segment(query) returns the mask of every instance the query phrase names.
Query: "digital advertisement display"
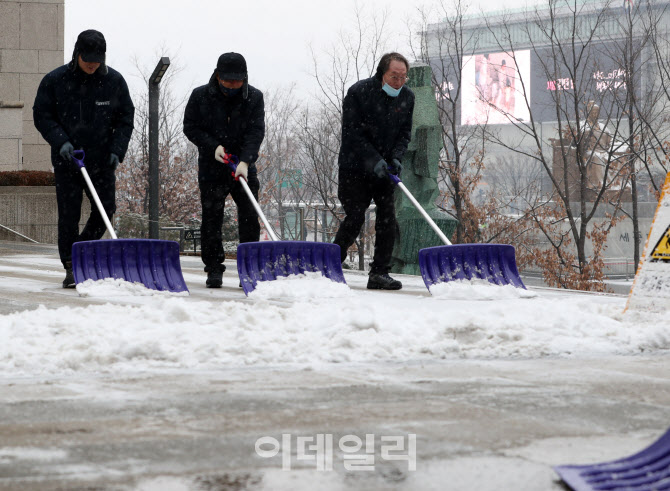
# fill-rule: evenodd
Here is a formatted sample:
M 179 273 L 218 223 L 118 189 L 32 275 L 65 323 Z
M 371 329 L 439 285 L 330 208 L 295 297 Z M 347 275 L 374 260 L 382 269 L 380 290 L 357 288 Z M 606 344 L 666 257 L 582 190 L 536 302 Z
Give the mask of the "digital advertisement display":
M 601 108 L 601 118 L 618 113 L 626 96 L 626 72 L 617 59 L 617 47 L 612 43 L 599 43 L 590 46 L 582 52 L 578 49 L 582 65 L 577 71 L 580 77 L 576 84 L 570 74 L 575 69 L 567 66 L 570 61 L 553 64 L 553 53 L 551 48 L 539 48 L 532 50 L 520 50 L 513 53 L 499 52 L 483 53 L 464 57 L 461 75 L 462 84 L 457 106 L 460 125 L 508 124 L 529 122 L 531 111 L 535 122 L 557 121 L 559 116 L 563 119 L 574 119 L 574 93 L 581 94 L 579 105 L 585 107 L 591 99 Z M 453 66 L 447 66 L 447 61 L 432 60 L 431 65 L 437 80 L 436 97 L 439 103 L 446 104 L 457 95 L 456 72 Z M 634 75 L 639 95 L 639 69 Z
M 627 92 L 626 81 L 626 71 L 618 60 L 619 51 L 614 43 L 600 43 L 592 45 L 585 49 L 580 48 L 575 51 L 581 59 L 581 67 L 575 72 L 580 75 L 577 81 L 573 80 L 570 73 L 576 70 L 569 70 L 567 65 L 572 65 L 571 61 L 554 65 L 552 49 L 548 48 L 538 48 L 531 58 L 532 69 L 531 92 L 531 107 L 534 119 L 541 122 L 558 120 L 557 101 L 561 101 L 560 106 L 560 115 L 562 119 L 568 118 L 573 119 L 575 94 L 579 94 L 580 105 L 584 106 L 590 101 L 594 101 L 601 109 L 601 119 L 621 112 L 621 108 L 625 101 Z M 636 90 L 640 93 L 639 72 L 634 72 Z
M 514 58 L 509 54 L 503 52 L 480 54 L 463 58 L 461 117 L 461 124 L 465 125 L 484 124 L 503 124 L 510 123 L 509 119 L 520 121 L 529 121 L 529 111 L 523 93 L 521 82 L 521 76 L 528 87 L 530 79 L 530 50 L 516 52 Z

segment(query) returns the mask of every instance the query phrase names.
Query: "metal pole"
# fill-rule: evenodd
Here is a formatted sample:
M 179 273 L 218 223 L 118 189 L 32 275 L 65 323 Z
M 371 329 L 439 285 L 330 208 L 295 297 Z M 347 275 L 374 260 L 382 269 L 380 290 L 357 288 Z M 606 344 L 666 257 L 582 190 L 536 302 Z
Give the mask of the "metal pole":
M 159 163 L 158 154 L 159 150 L 158 139 L 158 105 L 160 89 L 158 84 L 150 82 L 149 87 L 149 238 L 154 239 L 159 239 L 159 220 L 158 205 L 159 201 L 158 197 L 159 189 Z
M 159 239 L 159 98 L 160 92 L 159 85 L 162 78 L 170 64 L 169 57 L 162 57 L 159 61 L 154 71 L 149 79 L 149 238 L 154 239 Z
M 363 226 L 359 236 L 359 241 L 360 247 L 358 252 L 359 256 L 359 270 L 364 271 L 365 267 L 365 262 L 364 260 L 365 256 L 366 240 L 365 238 L 369 224 L 370 217 L 369 214 L 369 210 L 366 210 L 365 214 L 365 218 Z
M 14 234 L 31 242 L 35 243 L 39 243 L 39 242 L 24 235 L 12 229 L 1 224 L 0 223 L 0 228 L 1 228 Z
M 300 206 L 300 240 L 307 240 L 305 226 L 305 210 L 306 209 L 299 205 L 297 206 Z
M 322 212 L 322 242 L 329 242 L 329 237 L 328 239 L 326 233 L 327 223 L 327 212 L 325 208 L 324 208 Z

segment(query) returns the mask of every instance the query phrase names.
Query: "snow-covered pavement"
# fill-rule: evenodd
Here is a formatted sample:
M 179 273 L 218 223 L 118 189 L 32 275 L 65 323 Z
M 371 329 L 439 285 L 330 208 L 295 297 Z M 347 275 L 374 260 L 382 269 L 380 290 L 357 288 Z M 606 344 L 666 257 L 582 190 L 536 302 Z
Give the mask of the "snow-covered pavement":
M 59 288 L 63 274 L 54 247 L 2 244 L 0 254 L 0 488 L 37 489 L 93 485 L 117 489 L 228 489 L 207 486 L 208 480 L 248 489 L 558 489 L 551 465 L 596 461 L 631 454 L 664 432 L 670 421 L 670 327 L 667 314 L 623 312 L 626 297 L 539 289 L 519 290 L 486 285 L 445 285 L 429 294 L 419 277 L 400 277 L 405 287 L 399 292 L 366 291 L 366 275 L 347 271 L 348 288 L 316 277 L 267 283 L 247 298 L 239 287 L 234 263 L 229 263 L 222 290 L 205 289 L 200 258 L 182 257 L 182 265 L 190 296 L 157 294 L 114 281 L 79 285 L 76 291 Z M 362 440 L 358 470 L 346 469 L 347 447 L 338 446 L 344 436 Z M 382 437 L 404 436 L 405 459 L 394 459 L 384 452 Z M 298 437 L 313 438 L 312 461 L 299 448 Z M 416 471 L 410 467 L 409 435 L 416 435 Z M 317 470 L 327 459 L 330 440 L 332 469 Z M 375 462 L 366 470 L 359 470 L 365 458 Z M 272 458 L 273 442 L 282 447 Z
M 319 276 L 262 283 L 248 298 L 241 291 L 233 262 L 224 276 L 224 289 L 206 289 L 199 257 L 182 258 L 184 275 L 191 292 L 190 296 L 159 293 L 117 280 L 82 283 L 76 291 L 59 288 L 63 271 L 55 257 L 20 254 L 0 258 L 0 286 L 5 314 L 0 320 L 0 337 L 6 340 L 0 351 L 0 368 L 4 374 L 20 376 L 143 371 L 149 369 L 214 369 L 224 367 L 283 365 L 315 368 L 323 365 L 348 362 L 406 362 L 448 359 L 638 354 L 670 349 L 670 330 L 663 314 L 622 313 L 626 297 L 610 295 L 590 295 L 552 290 L 526 290 L 482 284 L 439 284 L 430 295 L 419 277 L 400 277 L 406 286 L 399 292 L 366 291 L 366 275 L 346 273 L 350 288 Z

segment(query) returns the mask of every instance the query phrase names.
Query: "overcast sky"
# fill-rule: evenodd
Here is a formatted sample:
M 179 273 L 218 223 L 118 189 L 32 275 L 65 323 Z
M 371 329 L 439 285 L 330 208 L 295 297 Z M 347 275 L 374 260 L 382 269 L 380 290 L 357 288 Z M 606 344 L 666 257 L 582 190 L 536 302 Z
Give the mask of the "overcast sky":
M 185 92 L 207 82 L 221 53 L 235 51 L 242 53 L 247 60 L 251 84 L 262 90 L 297 82 L 300 95 L 308 95 L 315 88 L 309 73 L 311 66 L 310 44 L 318 53 L 332 46 L 341 30 L 353 30 L 355 0 L 249 0 L 236 2 L 220 0 L 163 1 L 151 0 L 65 0 L 65 62 L 70 59 L 77 35 L 83 30 L 92 28 L 102 31 L 107 41 L 107 63 L 122 73 L 134 92 L 143 86 L 133 62 L 135 56 L 151 71 L 162 54 L 176 58 L 183 71 L 176 80 L 177 88 Z M 390 19 L 388 30 L 391 34 L 390 48 L 407 54 L 407 18 L 416 17 L 416 9 L 425 4 L 425 0 L 363 0 L 364 12 L 387 9 Z

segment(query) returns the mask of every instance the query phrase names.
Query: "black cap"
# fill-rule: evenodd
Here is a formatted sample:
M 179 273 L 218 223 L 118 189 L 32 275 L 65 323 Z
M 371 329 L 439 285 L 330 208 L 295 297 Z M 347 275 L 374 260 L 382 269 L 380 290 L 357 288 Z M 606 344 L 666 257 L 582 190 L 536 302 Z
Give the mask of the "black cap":
M 95 63 L 105 63 L 106 42 L 103 34 L 95 30 L 87 30 L 80 33 L 75 44 L 75 48 L 78 52 L 84 62 Z
M 244 80 L 247 76 L 247 67 L 245 59 L 241 54 L 231 52 L 229 53 L 225 53 L 220 56 L 217 63 L 217 73 L 220 79 L 225 80 Z

